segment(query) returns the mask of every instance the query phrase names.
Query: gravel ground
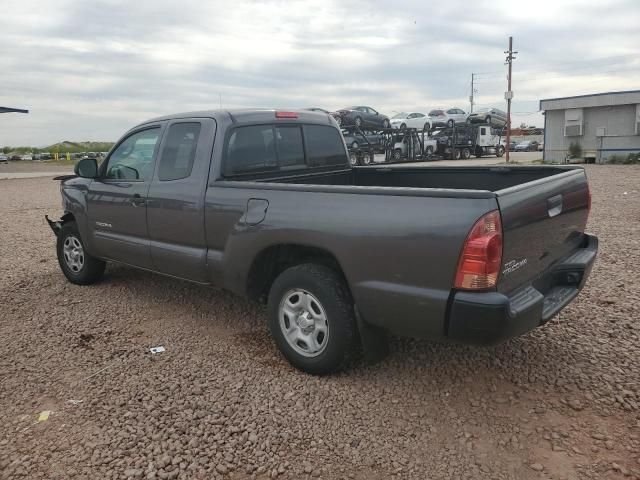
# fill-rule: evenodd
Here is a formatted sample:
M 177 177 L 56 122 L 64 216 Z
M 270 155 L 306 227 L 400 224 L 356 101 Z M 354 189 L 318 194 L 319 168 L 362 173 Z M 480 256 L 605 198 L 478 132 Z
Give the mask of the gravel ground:
M 46 179 L 0 180 L 0 293 L 0 478 L 92 479 L 129 478 L 229 478 L 481 479 L 517 479 L 640 478 L 640 283 L 637 278 L 640 261 L 640 166 L 588 166 L 594 200 L 588 229 L 601 237 L 601 253 L 585 291 L 549 325 L 491 350 L 393 338 L 390 357 L 376 366 L 356 365 L 347 373 L 317 379 L 294 370 L 280 357 L 268 335 L 263 308 L 233 295 L 118 266 L 109 266 L 104 282 L 87 288 L 66 283 L 55 261 L 54 239 L 42 216 L 61 212 L 57 183 Z M 164 344 L 166 352 L 152 356 L 147 349 Z M 51 411 L 48 421 L 37 421 L 41 411 Z

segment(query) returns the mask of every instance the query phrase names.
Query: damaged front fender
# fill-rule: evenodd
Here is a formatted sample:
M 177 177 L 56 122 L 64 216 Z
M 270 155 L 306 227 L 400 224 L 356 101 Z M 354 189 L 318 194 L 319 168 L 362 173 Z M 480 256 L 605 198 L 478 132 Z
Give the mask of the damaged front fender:
M 53 221 L 45 214 L 45 218 L 50 227 L 55 235 L 59 236 L 63 226 L 67 222 L 73 220 L 73 216 L 69 213 L 65 213 L 58 221 Z

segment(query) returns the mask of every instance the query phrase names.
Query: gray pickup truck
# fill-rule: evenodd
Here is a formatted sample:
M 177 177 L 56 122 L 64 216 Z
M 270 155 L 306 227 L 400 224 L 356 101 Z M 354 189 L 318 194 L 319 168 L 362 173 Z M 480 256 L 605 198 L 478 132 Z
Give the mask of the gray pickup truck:
M 354 351 L 363 350 L 371 359 L 384 355 L 386 333 L 485 345 L 494 344 L 544 324 L 576 297 L 588 277 L 597 253 L 597 238 L 584 232 L 590 207 L 590 194 L 584 169 L 577 167 L 540 166 L 512 167 L 352 167 L 339 128 L 330 115 L 306 111 L 240 110 L 198 112 L 166 116 L 145 122 L 126 133 L 100 165 L 92 158 L 79 161 L 72 176 L 60 177 L 64 214 L 57 222 L 47 219 L 57 237 L 57 254 L 62 271 L 69 281 L 83 286 L 100 280 L 108 260 L 205 285 L 215 285 L 267 304 L 269 328 L 279 349 L 295 367 L 316 374 L 334 371 L 347 365 Z

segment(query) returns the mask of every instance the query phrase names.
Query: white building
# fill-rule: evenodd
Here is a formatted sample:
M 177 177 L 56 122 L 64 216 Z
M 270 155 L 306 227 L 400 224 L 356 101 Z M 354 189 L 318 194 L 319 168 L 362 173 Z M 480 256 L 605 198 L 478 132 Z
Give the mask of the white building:
M 563 162 L 568 154 L 570 144 L 575 143 L 581 146 L 584 159 L 590 159 L 600 162 L 606 162 L 611 155 L 626 156 L 630 153 L 640 152 L 640 90 L 602 93 L 561 98 L 545 99 L 540 101 L 540 108 L 545 114 L 544 162 Z

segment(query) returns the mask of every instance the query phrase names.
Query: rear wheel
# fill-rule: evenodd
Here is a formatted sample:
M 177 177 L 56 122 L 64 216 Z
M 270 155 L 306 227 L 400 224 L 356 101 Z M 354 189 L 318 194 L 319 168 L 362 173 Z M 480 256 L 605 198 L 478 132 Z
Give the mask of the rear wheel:
M 103 261 L 91 256 L 86 250 L 83 242 L 81 238 L 75 221 L 64 223 L 57 239 L 57 243 L 56 248 L 58 261 L 61 269 L 66 278 L 72 283 L 80 285 L 87 285 L 92 284 L 100 280 L 103 275 L 105 269 L 106 263 Z
M 346 366 L 356 350 L 356 327 L 353 303 L 347 285 L 338 273 L 324 266 L 313 264 L 304 264 L 289 268 L 278 276 L 269 293 L 268 306 L 270 331 L 280 351 L 294 367 L 311 374 L 325 374 L 340 370 Z
M 402 158 L 402 151 L 399 149 L 395 149 L 393 155 L 393 159 L 396 161 L 400 161 Z
M 363 155 L 363 161 L 364 165 L 371 165 L 374 161 L 374 153 L 372 152 L 365 152 Z
M 404 123 L 403 122 L 400 126 L 401 129 L 405 129 L 406 128 L 406 124 Z
M 356 127 L 361 127 L 362 125 L 362 120 L 359 116 L 355 118 L 354 123 Z
M 433 155 L 433 148 L 432 146 L 428 146 L 426 149 L 426 154 L 429 156 Z
M 358 158 L 356 152 L 352 152 L 349 152 L 349 159 L 352 166 L 358 165 Z
M 451 154 L 451 159 L 459 160 L 461 155 L 460 150 L 458 149 L 454 149 Z
M 384 120 L 382 125 L 384 129 L 386 129 L 390 128 L 390 123 L 388 119 L 386 119 Z
M 455 125 L 455 121 L 451 119 L 451 121 L 450 119 L 447 123 L 447 125 L 450 127 L 454 127 Z
M 471 153 L 469 149 L 468 148 L 464 148 L 461 154 L 463 159 L 469 159 L 471 155 Z

